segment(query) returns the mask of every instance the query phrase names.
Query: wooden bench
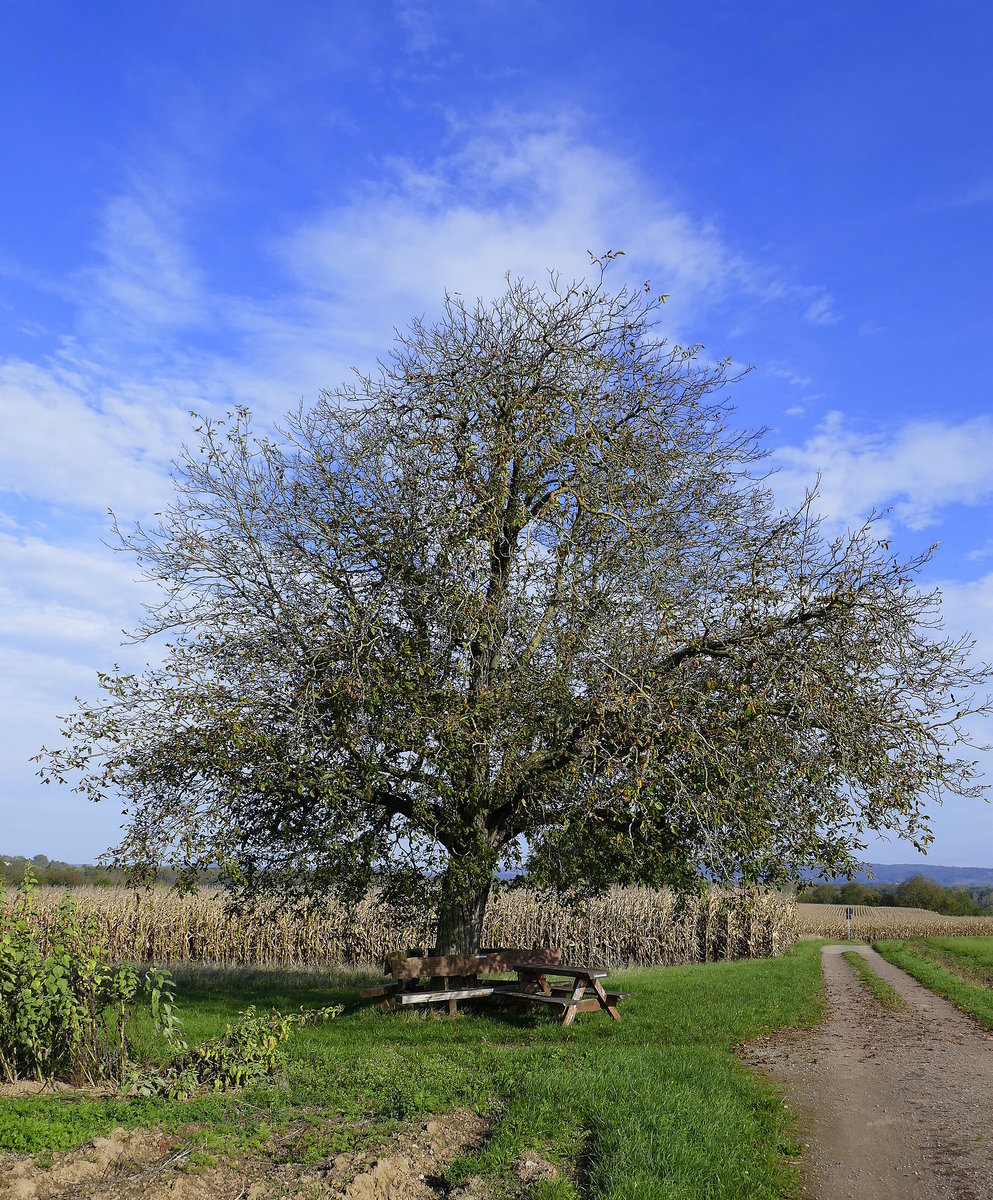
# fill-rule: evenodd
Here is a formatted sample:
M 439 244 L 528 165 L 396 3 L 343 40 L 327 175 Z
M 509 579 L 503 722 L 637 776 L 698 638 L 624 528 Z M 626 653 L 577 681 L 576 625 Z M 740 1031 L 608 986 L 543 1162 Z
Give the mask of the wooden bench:
M 376 1000 L 383 1012 L 418 1004 L 445 1003 L 453 1016 L 456 1012 L 458 1003 L 463 1000 L 489 998 L 495 991 L 515 984 L 497 980 L 480 980 L 479 976 L 505 974 L 516 970 L 521 962 L 531 965 L 553 965 L 561 959 L 561 950 L 527 950 L 494 948 L 475 955 L 411 956 L 392 955 L 386 960 L 384 972 L 392 977 L 391 981 L 379 987 L 366 989 L 361 993 L 363 997 Z
M 460 1001 L 490 999 L 508 1003 L 514 1008 L 527 1004 L 549 1005 L 562 1012 L 563 1024 L 569 1024 L 579 1012 L 603 1009 L 618 1021 L 617 1003 L 626 993 L 606 993 L 600 981 L 607 974 L 593 968 L 562 966 L 562 950 L 552 948 L 527 950 L 514 948 L 492 948 L 475 955 L 409 956 L 394 955 L 387 959 L 384 970 L 391 978 L 388 983 L 362 991 L 362 997 L 374 1000 L 384 1012 L 421 1004 L 445 1004 L 450 1015 L 455 1015 Z M 511 972 L 517 973 L 517 981 L 483 978 L 479 976 L 505 975 Z M 570 984 L 549 984 L 548 977 L 570 980 Z

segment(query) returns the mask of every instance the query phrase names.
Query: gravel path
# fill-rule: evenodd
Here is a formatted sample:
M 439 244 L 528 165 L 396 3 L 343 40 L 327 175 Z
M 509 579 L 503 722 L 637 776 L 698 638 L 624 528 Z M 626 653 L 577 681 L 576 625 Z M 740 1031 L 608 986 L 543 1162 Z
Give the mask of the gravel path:
M 993 1035 L 870 949 L 835 945 L 823 949 L 822 964 L 827 996 L 827 1016 L 816 1028 L 752 1044 L 746 1060 L 785 1086 L 786 1102 L 797 1117 L 802 1143 L 803 1196 L 825 1200 L 856 1197 L 866 1200 L 989 1200 L 993 1195 Z M 867 992 L 841 954 L 856 948 L 877 974 L 891 984 L 905 1002 L 900 1010 L 888 1011 Z

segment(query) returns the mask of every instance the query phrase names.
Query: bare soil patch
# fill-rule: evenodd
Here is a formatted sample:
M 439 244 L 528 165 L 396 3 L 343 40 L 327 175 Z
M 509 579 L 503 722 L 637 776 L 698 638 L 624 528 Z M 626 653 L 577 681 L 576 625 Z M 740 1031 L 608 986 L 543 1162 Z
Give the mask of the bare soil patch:
M 158 1130 L 116 1130 L 74 1151 L 53 1155 L 50 1164 L 34 1156 L 0 1156 L 0 1200 L 279 1200 L 291 1196 L 315 1200 L 427 1200 L 452 1194 L 443 1180 L 444 1170 L 457 1156 L 482 1143 L 487 1133 L 487 1122 L 472 1112 L 458 1112 L 430 1118 L 399 1131 L 381 1153 L 344 1154 L 317 1165 L 280 1164 L 262 1156 L 243 1156 L 191 1169 L 191 1152 L 195 1144 L 175 1137 L 168 1139 Z M 486 1195 L 474 1182 L 463 1191 L 464 1200 Z
M 814 1029 L 761 1040 L 746 1049 L 745 1060 L 783 1085 L 787 1103 L 796 1115 L 805 1149 L 802 1161 L 803 1195 L 823 1200 L 863 1197 L 875 1200 L 987 1200 L 993 1193 L 993 1035 L 867 947 L 825 946 L 821 959 L 827 996 L 827 1017 Z M 867 992 L 841 954 L 854 947 L 906 1003 L 897 1011 L 887 1010 Z
M 119 1090 L 109 1083 L 92 1086 L 85 1086 L 56 1081 L 39 1081 L 32 1079 L 19 1079 L 13 1082 L 0 1082 L 0 1099 L 51 1094 L 62 1094 L 90 1098 L 119 1094 Z

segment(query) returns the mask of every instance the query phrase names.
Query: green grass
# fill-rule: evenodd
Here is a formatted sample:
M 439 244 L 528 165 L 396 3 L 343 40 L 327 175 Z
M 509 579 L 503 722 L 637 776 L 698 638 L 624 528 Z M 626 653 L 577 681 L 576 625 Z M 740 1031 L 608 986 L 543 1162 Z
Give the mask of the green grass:
M 347 1010 L 327 1026 L 299 1030 L 289 1044 L 285 1079 L 265 1088 L 201 1097 L 189 1103 L 40 1096 L 0 1101 L 0 1149 L 24 1153 L 67 1148 L 115 1126 L 157 1125 L 167 1130 L 209 1125 L 212 1148 L 250 1149 L 297 1161 L 315 1161 L 358 1145 L 379 1145 L 399 1123 L 463 1107 L 485 1114 L 492 1123 L 492 1135 L 480 1152 L 457 1162 L 449 1173 L 453 1181 L 478 1173 L 490 1179 L 494 1197 L 510 1190 L 516 1165 L 527 1151 L 539 1154 L 561 1167 L 561 1178 L 535 1186 L 531 1200 L 599 1200 L 782 1197 L 796 1193 L 795 1172 L 787 1159 L 794 1151 L 786 1113 L 773 1088 L 738 1062 L 735 1047 L 766 1032 L 816 1020 L 821 1013 L 820 943 L 803 942 L 780 959 L 622 972 L 612 982 L 633 995 L 622 1003 L 620 1024 L 589 1013 L 565 1029 L 546 1014 L 506 1016 L 487 1010 L 453 1019 L 412 1012 L 384 1015 L 359 1000 L 360 976 L 253 971 L 189 971 L 178 977 L 181 1009 L 190 1041 L 217 1034 L 248 1003 L 282 1010 L 343 1002 Z M 141 1033 L 147 1052 L 157 1050 L 150 1028 Z
M 926 939 L 927 953 L 934 960 L 940 962 L 954 972 L 960 973 L 972 981 L 981 983 L 988 987 L 993 986 L 993 937 L 934 937 Z
M 874 972 L 864 958 L 857 951 L 844 951 L 843 957 L 855 971 L 864 987 L 873 994 L 882 1005 L 891 1010 L 897 1010 L 903 1006 L 903 1001 L 894 989 Z
M 922 939 L 885 940 L 875 944 L 876 950 L 890 962 L 906 971 L 924 985 L 973 1016 L 988 1028 L 993 1029 L 993 938 L 979 937 L 937 937 Z

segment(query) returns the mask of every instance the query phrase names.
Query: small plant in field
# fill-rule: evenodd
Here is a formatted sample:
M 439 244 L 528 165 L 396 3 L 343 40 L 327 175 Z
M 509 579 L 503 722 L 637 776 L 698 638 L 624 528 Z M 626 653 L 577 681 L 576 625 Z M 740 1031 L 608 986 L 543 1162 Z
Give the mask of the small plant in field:
M 137 997 L 150 986 L 155 1025 L 171 1031 L 175 1026 L 171 982 L 166 971 L 151 972 L 144 985 L 133 965 L 111 966 L 109 948 L 94 916 L 81 918 L 70 895 L 63 896 L 53 917 L 44 930 L 34 903 L 35 881 L 29 869 L 9 905 L 0 883 L 0 1073 L 8 1082 L 27 1077 L 41 1081 L 62 1080 L 74 1083 L 122 1082 L 128 1070 L 127 1023 Z
M 276 1075 L 283 1066 L 283 1047 L 294 1028 L 331 1021 L 341 1010 L 340 1006 L 300 1011 L 296 1014 L 260 1013 L 251 1005 L 217 1038 L 208 1040 L 191 1050 L 180 1039 L 175 1042 L 177 1053 L 164 1068 L 156 1072 L 134 1073 L 131 1079 L 133 1090 L 144 1095 L 160 1094 L 175 1098 L 186 1098 L 205 1087 L 221 1090 L 243 1086 Z

